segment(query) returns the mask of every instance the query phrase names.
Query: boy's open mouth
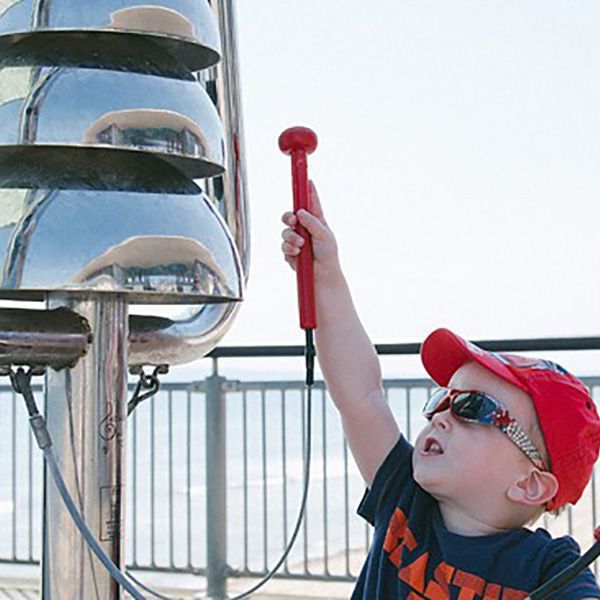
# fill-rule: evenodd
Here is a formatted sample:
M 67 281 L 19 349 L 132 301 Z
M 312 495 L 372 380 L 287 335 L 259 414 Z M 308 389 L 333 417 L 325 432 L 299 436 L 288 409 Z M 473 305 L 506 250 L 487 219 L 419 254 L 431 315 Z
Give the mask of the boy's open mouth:
M 428 437 L 425 441 L 423 449 L 422 454 L 427 455 L 438 455 L 443 454 L 443 450 L 441 446 L 437 440 L 432 437 Z

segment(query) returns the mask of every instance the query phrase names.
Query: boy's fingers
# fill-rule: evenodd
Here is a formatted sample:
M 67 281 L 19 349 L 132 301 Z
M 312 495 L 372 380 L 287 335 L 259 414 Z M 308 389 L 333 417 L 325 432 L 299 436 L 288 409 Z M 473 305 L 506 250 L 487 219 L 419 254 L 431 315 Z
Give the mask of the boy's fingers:
M 286 259 L 291 256 L 296 256 L 300 253 L 300 249 L 298 246 L 290 244 L 290 243 L 285 241 L 281 244 L 281 248 L 286 258 Z
M 330 235 L 327 227 L 318 217 L 311 214 L 303 209 L 300 209 L 297 214 L 300 224 L 306 228 L 310 234 L 312 236 L 317 239 L 324 239 Z
M 293 230 L 288 228 L 282 232 L 282 238 L 287 242 L 291 244 L 291 245 L 300 246 L 304 244 L 304 239 L 297 233 Z
M 289 226 L 293 226 L 295 225 L 297 220 L 295 214 L 292 212 L 288 211 L 283 214 L 281 219 L 283 223 Z

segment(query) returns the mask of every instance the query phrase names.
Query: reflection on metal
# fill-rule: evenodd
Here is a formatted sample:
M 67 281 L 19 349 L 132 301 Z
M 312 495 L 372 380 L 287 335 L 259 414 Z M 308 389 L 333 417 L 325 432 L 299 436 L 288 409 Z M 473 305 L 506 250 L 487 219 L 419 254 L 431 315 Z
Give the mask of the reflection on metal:
M 5 187 L 43 187 L 109 189 L 125 189 L 147 191 L 169 189 L 169 179 L 174 192 L 180 192 L 190 188 L 192 178 L 211 177 L 224 172 L 224 134 L 218 113 L 202 85 L 196 81 L 184 81 L 146 75 L 84 69 L 38 69 L 30 84 L 28 94 L 22 100 L 14 99 L 0 105 L 0 186 Z M 151 173 L 165 169 L 158 178 Z M 118 154 L 110 150 L 127 150 Z
M 223 41 L 223 54 L 221 62 L 209 71 L 207 84 L 210 88 L 226 133 L 226 172 L 221 176 L 207 181 L 206 185 L 209 196 L 218 202 L 222 213 L 236 242 L 246 280 L 249 274 L 250 262 L 249 215 L 244 155 L 244 139 L 243 135 L 241 97 L 238 73 L 237 38 L 232 3 L 219 1 L 212 4 Z
M 0 16 L 0 66 L 25 65 L 41 65 L 87 67 L 159 74 L 172 77 L 189 78 L 191 72 L 206 68 L 216 63 L 220 55 L 220 42 L 218 29 L 206 0 L 15 0 Z
M 24 300 L 41 300 L 45 292 L 58 289 L 77 293 L 95 291 L 128 293 L 131 303 L 182 303 L 239 301 L 243 293 L 243 278 L 236 247 L 221 216 L 204 194 L 188 195 L 148 194 L 85 191 L 30 191 L 24 199 L 19 219 L 0 228 L 0 240 L 7 239 L 0 289 L 0 297 Z
M 77 313 L 65 308 L 48 310 L 0 308 L 0 375 L 6 375 L 8 365 L 30 365 L 36 367 L 50 367 L 55 370 L 71 367 L 87 353 L 93 338 L 88 321 Z M 157 316 L 129 315 L 128 366 L 142 365 L 181 364 L 190 362 L 210 352 L 217 344 L 229 328 L 241 303 L 217 303 L 204 305 L 194 314 L 178 320 Z
M 169 319 L 132 315 L 130 317 L 129 365 L 140 365 L 181 364 L 193 361 L 213 350 L 230 327 L 239 308 L 239 303 L 204 304 L 195 314 L 187 318 L 175 321 Z

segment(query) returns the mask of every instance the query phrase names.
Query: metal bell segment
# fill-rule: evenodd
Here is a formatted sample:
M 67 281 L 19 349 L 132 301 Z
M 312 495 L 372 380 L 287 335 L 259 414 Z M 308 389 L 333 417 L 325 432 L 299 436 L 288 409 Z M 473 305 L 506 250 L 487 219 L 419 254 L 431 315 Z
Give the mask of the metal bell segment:
M 185 192 L 190 186 L 190 180 L 218 175 L 224 171 L 225 151 L 224 132 L 215 106 L 200 82 L 96 69 L 41 68 L 33 70 L 12 68 L 3 76 L 27 81 L 24 97 L 9 100 L 0 105 L 0 186 L 14 188 L 56 188 Z
M 188 78 L 192 72 L 211 67 L 219 61 L 221 52 L 218 26 L 207 2 L 183 0 L 10 0 L 7 8 L 0 16 L 0 66 L 38 65 L 106 68 Z
M 237 250 L 223 219 L 211 201 L 199 189 L 197 194 L 149 194 L 72 190 L 34 190 L 24 194 L 20 216 L 10 223 L 0 223 L 0 249 L 5 257 L 0 286 L 3 295 L 22 300 L 42 300 L 47 290 L 77 293 L 99 291 L 127 294 L 129 302 L 168 304 L 239 301 L 243 296 L 243 278 Z M 4 200 L 0 189 L 0 206 Z

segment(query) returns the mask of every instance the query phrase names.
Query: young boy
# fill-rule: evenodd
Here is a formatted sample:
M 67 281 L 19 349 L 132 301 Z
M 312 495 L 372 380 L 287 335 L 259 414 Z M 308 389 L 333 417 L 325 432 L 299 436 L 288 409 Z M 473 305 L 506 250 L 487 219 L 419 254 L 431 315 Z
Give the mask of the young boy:
M 545 511 L 554 511 L 579 499 L 589 480 L 600 448 L 600 418 L 584 384 L 552 362 L 486 352 L 445 329 L 435 330 L 422 344 L 421 359 L 432 379 L 443 388 L 433 394 L 424 409 L 429 422 L 411 446 L 401 434 L 382 392 L 380 365 L 376 353 L 357 316 L 338 259 L 335 239 L 325 220 L 312 182 L 310 186 L 312 212 L 285 213 L 282 250 L 293 269 L 304 241 L 293 229 L 298 222 L 312 235 L 318 327 L 316 331 L 317 356 L 331 396 L 339 411 L 351 450 L 368 488 L 358 512 L 375 527 L 372 546 L 352 597 L 356 599 L 450 599 L 520 600 L 579 557 L 579 546 L 568 536 L 553 540 L 545 530 L 524 528 Z M 589 568 L 550 598 L 576 600 L 600 598 L 600 590 Z

